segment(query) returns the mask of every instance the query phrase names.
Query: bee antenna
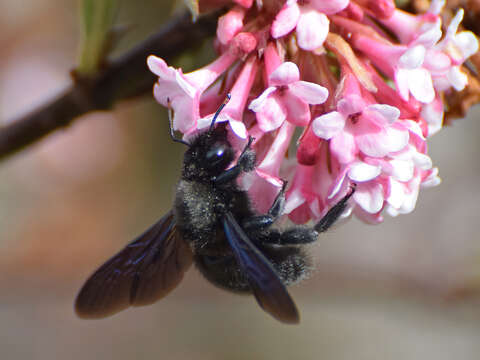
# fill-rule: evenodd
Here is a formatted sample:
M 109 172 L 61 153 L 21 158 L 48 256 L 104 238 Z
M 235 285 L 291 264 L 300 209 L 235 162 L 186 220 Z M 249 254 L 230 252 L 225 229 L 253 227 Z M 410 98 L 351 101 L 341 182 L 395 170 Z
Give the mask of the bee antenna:
M 176 142 L 183 144 L 190 147 L 190 144 L 182 139 L 178 138 L 175 137 L 173 126 L 173 111 L 171 107 L 171 102 L 169 98 L 167 98 L 168 114 L 169 122 L 169 126 L 170 136 L 173 141 Z
M 229 92 L 221 105 L 220 105 L 213 118 L 210 126 L 209 131 L 210 132 L 213 130 L 216 120 L 223 108 L 224 108 L 231 98 L 231 94 Z

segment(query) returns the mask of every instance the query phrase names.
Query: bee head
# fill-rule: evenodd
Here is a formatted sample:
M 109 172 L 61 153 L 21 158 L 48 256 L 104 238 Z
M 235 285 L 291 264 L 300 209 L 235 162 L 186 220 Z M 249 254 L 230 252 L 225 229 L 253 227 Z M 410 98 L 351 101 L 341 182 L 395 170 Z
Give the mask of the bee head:
M 199 179 L 209 180 L 213 177 L 218 175 L 224 171 L 231 163 L 235 157 L 235 152 L 231 145 L 227 139 L 227 132 L 222 123 L 221 125 L 199 135 L 192 141 L 188 149 L 185 153 L 184 162 L 183 176 L 188 179 Z

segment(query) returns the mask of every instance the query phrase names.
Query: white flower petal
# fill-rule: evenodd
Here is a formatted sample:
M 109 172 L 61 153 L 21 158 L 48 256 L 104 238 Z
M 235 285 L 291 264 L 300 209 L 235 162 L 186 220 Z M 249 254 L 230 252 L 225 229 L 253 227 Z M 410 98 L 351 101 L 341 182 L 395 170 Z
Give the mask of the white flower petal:
M 312 9 L 301 13 L 296 29 L 297 35 L 297 39 L 299 47 L 305 50 L 310 51 L 320 48 L 323 44 L 329 32 L 329 21 L 326 15 L 317 11 Z
M 418 196 L 419 192 L 419 187 L 420 179 L 417 177 L 412 180 L 408 183 L 409 191 L 406 192 L 404 201 L 402 205 L 399 209 L 399 213 L 404 214 L 410 213 L 414 210 Z
M 352 164 L 348 172 L 349 178 L 355 182 L 363 182 L 371 180 L 377 177 L 381 172 L 381 166 L 371 165 L 364 162 L 358 161 Z
M 478 51 L 479 47 L 478 39 L 476 37 L 471 31 L 463 31 L 455 35 L 455 44 L 457 48 L 461 53 L 464 59 L 465 59 L 476 53 Z
M 405 186 L 399 182 L 392 178 L 389 178 L 389 187 L 390 193 L 387 199 L 387 201 L 390 205 L 396 209 L 399 209 L 402 205 L 404 201 L 405 193 Z
M 464 10 L 460 8 L 455 15 L 451 20 L 447 28 L 446 35 L 448 37 L 454 37 L 458 30 L 458 28 L 460 24 L 463 19 L 464 14 Z
M 322 115 L 314 119 L 312 123 L 312 129 L 316 136 L 327 140 L 331 138 L 336 135 L 344 129 L 346 119 L 343 116 L 343 115 L 336 111 L 332 111 L 332 112 Z
M 364 210 L 369 213 L 374 214 L 378 212 L 382 209 L 384 201 L 383 190 L 382 186 L 378 183 L 374 182 L 362 184 L 357 184 L 356 190 L 353 196 L 356 203 Z
M 411 161 L 407 161 L 395 159 L 394 160 L 390 160 L 389 162 L 392 167 L 391 174 L 396 180 L 404 182 L 411 180 L 414 174 L 414 163 Z
M 399 214 L 398 210 L 389 204 L 388 203 L 385 209 L 386 213 L 392 217 L 397 217 Z
M 237 120 L 229 119 L 229 122 L 230 126 L 235 134 L 239 137 L 243 139 L 245 139 L 247 136 L 247 131 L 245 126 L 243 122 Z
M 391 124 L 393 123 L 399 118 L 400 114 L 400 110 L 396 107 L 384 104 L 374 104 L 367 106 L 364 111 L 378 113 L 375 115 L 377 115 L 381 116 L 381 120 L 385 120 L 383 121 L 378 121 L 376 122 L 380 124 L 378 125 L 387 124 Z
M 413 159 L 414 162 L 416 167 L 422 170 L 430 170 L 433 166 L 431 158 L 427 155 L 419 152 L 414 152 Z
M 422 108 L 421 115 L 426 121 L 428 125 L 428 137 L 429 137 L 438 132 L 442 127 L 444 114 L 443 107 L 443 103 L 435 101 L 431 103 L 425 104 Z
M 421 184 L 421 186 L 426 188 L 431 187 L 433 187 L 438 185 L 441 183 L 441 179 L 438 175 L 439 171 L 438 168 L 433 168 L 430 174 L 427 178 L 425 178 Z
M 413 69 L 409 71 L 408 78 L 408 86 L 411 93 L 417 100 L 423 103 L 429 103 L 433 101 L 435 97 L 435 91 L 433 87 L 432 79 L 430 74 L 427 70 L 422 68 L 423 69 Z
M 425 23 L 420 29 L 420 34 L 414 41 L 415 44 L 420 44 L 428 48 L 432 47 L 442 38 L 441 22 L 439 18 L 435 23 Z
M 410 48 L 399 58 L 399 65 L 403 68 L 410 69 L 414 69 L 420 67 L 423 63 L 425 57 L 426 51 L 425 47 L 422 45 L 417 45 Z
M 440 13 L 445 5 L 446 1 L 447 0 L 432 0 L 430 4 L 430 6 L 428 12 L 429 13 L 436 15 L 440 14 Z
M 459 66 L 453 66 L 447 74 L 447 78 L 449 82 L 457 92 L 463 90 L 468 83 L 468 78 L 466 74 L 461 71 Z

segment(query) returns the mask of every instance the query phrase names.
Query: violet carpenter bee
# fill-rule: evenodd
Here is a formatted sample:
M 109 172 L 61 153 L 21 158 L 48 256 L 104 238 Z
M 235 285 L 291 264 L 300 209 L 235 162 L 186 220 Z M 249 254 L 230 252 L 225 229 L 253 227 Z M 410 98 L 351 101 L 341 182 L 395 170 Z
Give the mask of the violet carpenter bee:
M 327 230 L 341 215 L 354 191 L 354 187 L 314 226 L 294 226 L 282 231 L 272 226 L 282 213 L 285 200 L 286 182 L 266 214 L 258 214 L 253 210 L 247 192 L 238 188 L 236 180 L 242 173 L 254 170 L 256 158 L 255 153 L 250 147 L 254 138 L 250 138 L 234 165 L 235 153 L 227 138 L 227 131 L 223 124 L 214 124 L 225 103 L 217 111 L 208 130 L 198 135 L 189 142 L 175 138 L 171 125 L 170 133 L 173 140 L 189 146 L 185 153 L 181 178 L 178 184 L 173 209 L 150 228 L 104 264 L 90 276 L 78 294 L 75 305 L 76 313 L 83 318 L 100 318 L 112 315 L 130 306 L 141 306 L 151 304 L 164 297 L 178 285 L 193 262 L 206 279 L 218 287 L 234 292 L 253 294 L 261 308 L 278 320 L 287 323 L 299 323 L 299 312 L 285 287 L 303 279 L 307 276 L 311 267 L 302 245 L 316 241 L 320 233 Z

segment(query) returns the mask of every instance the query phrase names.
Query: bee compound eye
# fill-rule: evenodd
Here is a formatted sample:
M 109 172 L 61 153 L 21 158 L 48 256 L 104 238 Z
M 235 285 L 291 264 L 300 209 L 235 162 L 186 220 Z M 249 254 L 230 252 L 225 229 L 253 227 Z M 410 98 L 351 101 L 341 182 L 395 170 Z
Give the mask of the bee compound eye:
M 206 159 L 209 163 L 214 164 L 218 163 L 225 155 L 227 151 L 227 150 L 226 146 L 222 144 L 217 144 L 219 145 L 215 145 L 207 151 L 206 155 Z

